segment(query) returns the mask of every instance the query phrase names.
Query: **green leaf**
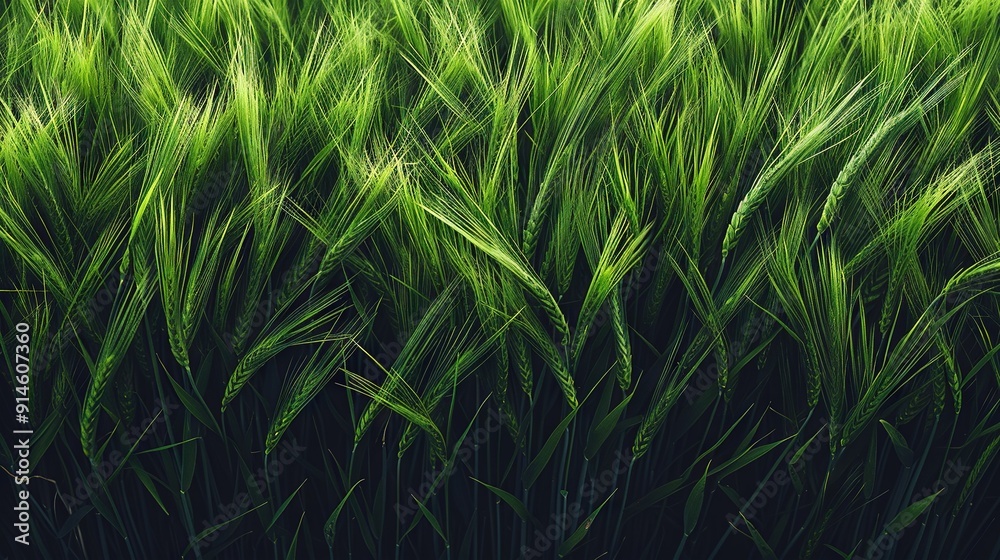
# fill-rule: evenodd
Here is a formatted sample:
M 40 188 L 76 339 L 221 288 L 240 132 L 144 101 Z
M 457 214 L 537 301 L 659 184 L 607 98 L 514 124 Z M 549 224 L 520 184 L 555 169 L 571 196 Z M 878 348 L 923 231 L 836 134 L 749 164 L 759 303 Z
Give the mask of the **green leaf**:
M 903 435 L 888 422 L 881 419 L 879 421 L 885 429 L 889 436 L 895 451 L 900 460 L 905 467 L 909 467 L 913 464 L 914 456 L 913 452 L 909 447 Z
M 287 554 L 286 555 L 285 560 L 294 560 L 299 557 L 296 555 L 297 549 L 298 540 L 303 521 L 305 516 L 305 511 L 300 515 L 300 519 L 298 524 Z
M 268 502 L 265 502 L 260 505 L 250 509 L 234 517 L 216 525 L 207 528 L 197 534 L 183 551 L 182 556 L 186 555 L 188 551 L 199 542 L 212 533 L 221 528 L 237 521 L 249 514 L 265 506 Z
M 792 435 L 775 442 L 751 449 L 729 460 L 708 473 L 712 475 L 717 475 L 722 478 L 740 469 L 765 455 L 775 448 L 796 436 Z
M 445 535 L 438 520 L 424 505 L 415 495 L 411 495 L 420 510 L 428 520 L 432 527 L 447 545 L 448 544 L 448 540 Z
M 329 546 L 332 548 L 335 534 L 336 523 L 342 510 L 346 504 L 351 495 L 354 490 L 364 479 L 361 479 L 351 486 L 327 520 L 324 525 L 324 535 Z
M 191 437 L 193 438 L 186 439 L 182 441 L 170 444 L 167 444 L 138 452 L 135 453 L 135 455 L 140 455 L 152 453 L 169 449 L 181 446 L 183 446 L 188 443 L 196 441 L 202 438 L 198 437 Z
M 492 486 L 472 477 L 469 477 L 474 481 L 480 484 L 495 494 L 509 505 L 521 519 L 534 525 L 539 526 L 538 522 L 531 514 L 520 500 L 513 495 L 499 488 Z
M 827 430 L 830 428 L 828 426 L 824 426 L 820 431 L 815 434 L 808 440 L 799 448 L 798 448 L 789 461 L 789 465 L 793 465 L 797 463 L 801 458 L 812 443 L 819 435 L 823 430 Z
M 182 388 L 179 383 L 175 381 L 168 372 L 164 376 L 171 384 L 186 410 L 189 412 L 203 424 L 217 434 L 222 436 L 222 430 L 207 406 L 200 396 L 196 398 Z
M 135 473 L 137 477 L 147 490 L 165 514 L 169 516 L 170 515 L 159 495 L 152 481 L 152 477 L 145 470 L 133 464 L 132 469 Z
M 681 488 L 685 485 L 686 478 L 678 478 L 667 483 L 647 493 L 625 509 L 625 518 L 627 519 L 636 515 L 644 510 L 676 493 Z
M 866 499 L 870 499 L 874 491 L 877 459 L 877 449 L 876 438 L 873 436 L 870 441 L 868 457 L 865 463 L 864 477 L 863 481 L 864 493 Z
M 269 532 L 274 526 L 280 516 L 287 507 L 298 492 L 304 485 L 308 479 L 305 479 L 296 490 L 289 495 L 275 512 L 269 524 L 265 529 L 265 533 Z
M 690 536 L 696 526 L 703 504 L 705 487 L 710 463 L 708 463 L 702 477 L 696 482 L 686 502 L 684 513 L 684 536 Z
M 190 441 L 190 444 L 184 445 L 181 449 L 181 477 L 180 489 L 182 493 L 186 493 L 190 487 L 193 480 L 196 466 L 199 447 L 193 440 L 198 439 L 197 437 L 191 437 L 191 420 L 189 416 L 184 419 L 183 433 L 184 439 Z
M 617 488 L 605 501 L 592 512 L 574 532 L 571 536 L 566 539 L 559 547 L 557 552 L 560 557 L 562 557 L 569 553 L 584 537 L 592 525 L 596 517 L 602 509 L 611 499 L 617 491 Z
M 944 489 L 911 504 L 894 517 L 892 521 L 887 524 L 885 530 L 886 533 L 897 533 L 913 523 L 924 511 L 928 509 L 938 496 Z
M 593 458 L 616 426 L 622 413 L 624 412 L 634 393 L 628 395 L 605 417 L 594 427 L 588 439 L 584 453 L 584 455 L 589 461 Z
M 740 515 L 743 519 L 746 526 L 755 545 L 765 560 L 778 560 L 772 549 L 753 525 L 745 516 L 741 511 Z
M 525 469 L 523 477 L 523 482 L 526 489 L 532 486 L 550 460 L 559 442 L 567 430 L 569 425 L 575 417 L 579 407 L 572 409 L 568 415 L 563 419 L 549 437 L 538 454 L 529 464 Z

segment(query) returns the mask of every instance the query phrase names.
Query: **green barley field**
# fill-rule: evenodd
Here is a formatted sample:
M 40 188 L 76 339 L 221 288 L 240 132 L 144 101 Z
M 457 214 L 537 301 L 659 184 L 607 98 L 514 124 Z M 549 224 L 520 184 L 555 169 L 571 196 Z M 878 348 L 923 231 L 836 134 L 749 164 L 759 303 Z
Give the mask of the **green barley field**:
M 995 467 L 1000 439 L 1000 5 L 990 0 L 11 0 L 0 7 L 0 328 L 4 361 L 0 459 L 6 491 L 0 559 L 571 559 L 668 560 L 790 559 L 897 560 L 1000 559 L 1000 484 Z

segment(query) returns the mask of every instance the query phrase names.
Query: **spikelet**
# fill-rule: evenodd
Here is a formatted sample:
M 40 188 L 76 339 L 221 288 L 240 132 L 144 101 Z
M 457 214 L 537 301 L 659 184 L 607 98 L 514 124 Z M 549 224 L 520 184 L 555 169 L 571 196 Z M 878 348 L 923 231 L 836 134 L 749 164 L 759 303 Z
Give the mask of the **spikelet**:
M 508 341 L 512 347 L 514 356 L 514 361 L 518 374 L 518 378 L 522 391 L 531 399 L 533 388 L 533 377 L 531 356 L 527 346 L 522 337 L 515 334 L 508 336 Z
M 233 332 L 232 345 L 234 353 L 238 356 L 242 355 L 246 348 L 245 346 L 248 340 L 250 334 L 252 321 L 254 314 L 257 310 L 256 306 L 248 305 L 252 300 L 247 300 L 247 304 L 240 309 Z
M 573 271 L 576 260 L 576 255 L 566 245 L 566 243 L 558 243 L 556 249 L 557 256 L 555 266 L 557 289 L 560 296 L 565 294 L 569 291 L 573 277 Z
M 257 344 L 238 363 L 225 388 L 222 403 L 223 411 L 254 373 L 278 351 L 266 344 Z
M 502 398 L 506 399 L 508 387 L 508 378 L 510 366 L 508 352 L 505 344 L 499 344 L 496 353 L 496 365 L 497 369 L 496 382 L 497 394 Z
M 721 254 L 723 261 L 727 258 L 729 253 L 735 245 L 741 232 L 745 228 L 745 223 L 756 208 L 759 203 L 750 198 L 752 191 L 739 204 L 727 227 L 723 242 Z
M 653 439 L 661 426 L 667 414 L 682 393 L 685 386 L 681 386 L 664 390 L 644 418 L 636 435 L 632 448 L 633 459 L 637 459 L 648 451 Z
M 369 234 L 374 220 L 370 219 L 360 219 L 355 222 L 333 243 L 327 249 L 322 259 L 316 277 L 321 278 L 327 277 L 336 265 L 340 264 Z
M 955 361 L 953 352 L 944 337 L 943 333 L 939 331 L 935 335 L 934 339 L 939 351 L 943 357 L 944 363 L 942 367 L 945 375 L 946 381 L 953 399 L 954 410 L 957 415 L 960 412 L 962 403 L 961 380 L 957 365 Z
M 864 80 L 856 85 L 830 112 L 823 120 L 806 130 L 802 130 L 800 135 L 785 149 L 778 159 L 761 174 L 740 202 L 727 227 L 722 246 L 722 260 L 725 261 L 729 253 L 735 246 L 740 235 L 748 223 L 750 218 L 760 206 L 777 183 L 796 165 L 802 161 L 846 125 L 852 115 L 865 103 L 857 103 L 854 98 L 861 90 L 864 84 Z
M 771 344 L 768 344 L 759 352 L 757 357 L 756 364 L 758 371 L 763 371 L 767 364 L 769 356 L 769 352 L 772 346 Z
M 295 297 L 300 294 L 302 285 L 319 266 L 322 250 L 317 239 L 313 236 L 308 242 L 307 249 L 301 252 L 296 262 L 289 271 L 287 277 L 279 291 L 275 303 L 275 308 L 280 310 L 290 303 Z
M 820 220 L 817 225 L 817 235 L 821 234 L 830 226 L 850 185 L 854 183 L 858 174 L 878 148 L 889 138 L 908 128 L 921 119 L 924 114 L 950 94 L 961 82 L 956 78 L 944 84 L 931 94 L 930 91 L 945 74 L 943 73 L 932 82 L 920 97 L 905 109 L 883 121 L 875 129 L 865 142 L 843 167 L 832 185 L 824 206 Z
M 802 558 L 811 558 L 814 556 L 814 552 L 824 532 L 833 513 L 833 508 L 827 510 L 822 520 L 811 533 L 810 537 L 807 542 L 802 554 Z M 796 468 L 790 470 L 797 472 Z
M 81 409 L 80 424 L 80 436 L 84 453 L 96 465 L 99 459 L 96 455 L 96 431 L 102 400 L 115 372 L 124 355 L 126 349 L 130 346 L 152 296 L 152 275 L 148 274 L 135 282 L 130 281 L 112 317 L 93 369 L 90 383 Z M 123 278 L 119 284 L 125 283 Z
M 903 425 L 910 422 L 923 411 L 927 404 L 929 403 L 932 391 L 929 385 L 925 384 L 918 389 L 912 392 L 907 398 L 904 406 L 897 415 L 896 420 L 896 425 Z
M 511 366 L 507 349 L 505 344 L 501 344 L 497 351 L 497 372 L 495 393 L 503 422 L 513 438 L 517 438 L 519 427 L 512 405 L 508 396 L 508 385 L 509 373 Z
M 133 342 L 130 349 L 138 366 L 139 371 L 148 377 L 152 372 L 152 367 L 146 341 L 138 337 Z
M 419 428 L 416 424 L 408 422 L 405 427 L 399 441 L 398 448 L 397 457 L 402 458 L 407 450 L 409 449 L 416 440 L 416 437 L 419 432 Z
M 819 369 L 814 347 L 811 342 L 807 337 L 806 344 L 807 347 L 804 352 L 806 371 L 807 369 L 807 405 L 814 408 L 818 403 L 820 395 L 821 383 L 821 373 Z
M 270 454 L 276 447 L 285 431 L 302 410 L 319 392 L 332 377 L 332 369 L 319 368 L 303 372 L 295 382 L 289 396 L 282 404 L 277 412 L 267 435 L 265 453 Z
M 766 314 L 750 323 L 751 327 L 744 332 L 743 340 L 741 348 L 745 353 L 750 347 L 752 343 L 767 340 L 773 329 L 775 322 L 774 318 L 770 314 Z M 758 371 L 764 370 L 774 342 L 763 346 L 757 356 L 756 365 Z
M 731 395 L 732 389 L 730 381 L 729 358 L 729 353 L 724 332 L 720 329 L 718 329 L 715 336 L 714 347 L 716 362 L 718 369 L 718 380 L 719 386 L 722 391 L 725 401 L 729 402 Z
M 723 241 L 721 257 L 724 261 L 737 242 L 750 217 L 760 205 L 777 180 L 782 167 L 780 162 L 765 170 L 740 202 L 727 227 Z
M 561 344 L 565 345 L 569 342 L 570 336 L 570 329 L 563 313 L 550 292 L 539 282 L 533 280 L 528 284 L 528 288 L 537 299 L 539 303 L 550 319 L 557 333 L 561 335 Z
M 500 402 L 500 411 L 501 419 L 513 439 L 518 442 L 522 450 L 526 444 L 523 438 L 518 437 L 520 433 L 521 429 L 519 422 L 509 399 Z
M 879 381 L 877 377 L 875 382 L 863 393 L 862 397 L 843 426 L 842 435 L 840 439 L 840 447 L 845 447 L 868 423 L 885 400 L 889 392 L 884 383 Z
M 920 105 L 914 105 L 884 121 L 876 128 L 866 141 L 848 161 L 838 174 L 831 187 L 823 208 L 822 214 L 817 226 L 817 234 L 821 234 L 829 227 L 836 215 L 839 207 L 846 195 L 850 185 L 854 184 L 862 168 L 887 137 L 915 121 L 920 117 Z
M 124 277 L 128 275 L 130 271 L 131 267 L 131 258 L 130 249 L 126 245 L 120 265 L 119 270 L 120 277 Z
M 550 368 L 567 402 L 571 408 L 577 408 L 579 404 L 576 397 L 576 390 L 573 379 L 569 371 L 564 358 L 559 352 L 555 344 L 551 340 L 547 340 L 543 343 L 538 344 L 536 348 L 543 360 Z
M 982 454 L 973 467 L 956 503 L 955 510 L 956 513 L 963 507 L 987 467 L 991 466 L 995 455 L 1000 447 L 1000 435 L 987 446 Z
M 623 391 L 627 391 L 631 384 L 632 368 L 632 354 L 624 308 L 620 289 L 614 289 L 609 298 L 609 304 L 613 329 L 618 352 L 617 369 L 617 381 Z
M 536 196 L 524 230 L 523 245 L 523 251 L 528 260 L 532 257 L 537 247 L 543 220 L 552 201 L 554 189 L 551 181 L 545 180 L 540 185 L 538 194 Z
M 132 372 L 127 369 L 117 374 L 115 382 L 115 392 L 117 408 L 118 413 L 123 423 L 130 426 L 134 420 L 136 406 L 132 376 Z
M 190 361 L 187 347 L 181 334 L 174 327 L 175 323 L 167 320 L 169 345 L 170 345 L 172 354 L 179 365 L 186 370 L 190 370 Z
M 53 414 L 64 414 L 68 408 L 67 398 L 72 390 L 72 384 L 70 376 L 69 369 L 61 366 L 57 375 L 53 393 L 51 408 Z
M 115 369 L 118 357 L 111 353 L 106 353 L 98 362 L 81 410 L 80 425 L 81 441 L 84 453 L 94 464 L 98 462 L 96 455 L 96 431 L 100 408 L 100 403 Z
M 652 273 L 652 285 L 649 291 L 649 298 L 644 315 L 644 321 L 647 325 L 655 323 L 658 313 L 662 306 L 663 301 L 667 293 L 667 287 L 671 278 L 674 270 L 668 263 L 668 259 L 661 258 L 658 251 L 655 267 Z M 666 249 L 660 247 L 659 251 L 665 251 Z
M 934 418 L 938 418 L 943 411 L 945 402 L 947 382 L 947 374 L 944 368 L 938 365 L 934 367 L 935 374 L 933 388 L 933 403 L 932 410 Z
M 549 284 L 551 284 L 551 278 L 556 275 L 555 264 L 558 259 L 557 252 L 557 244 L 553 242 L 549 242 L 545 247 L 539 270 L 539 276 L 544 279 L 548 279 Z M 557 291 L 560 283 L 558 278 L 556 278 Z

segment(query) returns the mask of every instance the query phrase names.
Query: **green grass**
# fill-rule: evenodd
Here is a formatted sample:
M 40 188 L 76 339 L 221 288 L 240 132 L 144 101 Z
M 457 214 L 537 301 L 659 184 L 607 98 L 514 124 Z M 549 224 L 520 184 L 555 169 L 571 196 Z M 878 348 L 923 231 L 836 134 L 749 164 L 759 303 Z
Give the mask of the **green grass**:
M 990 0 L 404 0 L 275 2 L 271 0 L 13 0 L 0 10 L 0 328 L 12 397 L 16 386 L 16 323 L 31 326 L 31 547 L 26 549 L 4 528 L 14 558 L 667 558 L 1000 558 L 997 535 L 1000 348 L 1000 5 Z M 3 467 L 13 473 L 17 457 L 8 429 L 0 449 Z

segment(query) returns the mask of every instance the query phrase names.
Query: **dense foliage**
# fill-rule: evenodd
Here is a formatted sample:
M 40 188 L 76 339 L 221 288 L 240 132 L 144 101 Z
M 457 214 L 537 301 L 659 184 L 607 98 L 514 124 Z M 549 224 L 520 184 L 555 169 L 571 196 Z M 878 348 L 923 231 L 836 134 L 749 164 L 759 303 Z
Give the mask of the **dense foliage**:
M 0 327 L 13 411 L 18 323 L 30 326 L 31 546 L 18 545 L 8 522 L 0 549 L 17 558 L 553 558 L 999 558 L 996 454 L 1000 445 L 1000 161 L 1000 4 L 992 0 L 133 0 L 11 0 L 0 16 Z M 14 473 L 18 453 L 6 429 L 0 459 Z

